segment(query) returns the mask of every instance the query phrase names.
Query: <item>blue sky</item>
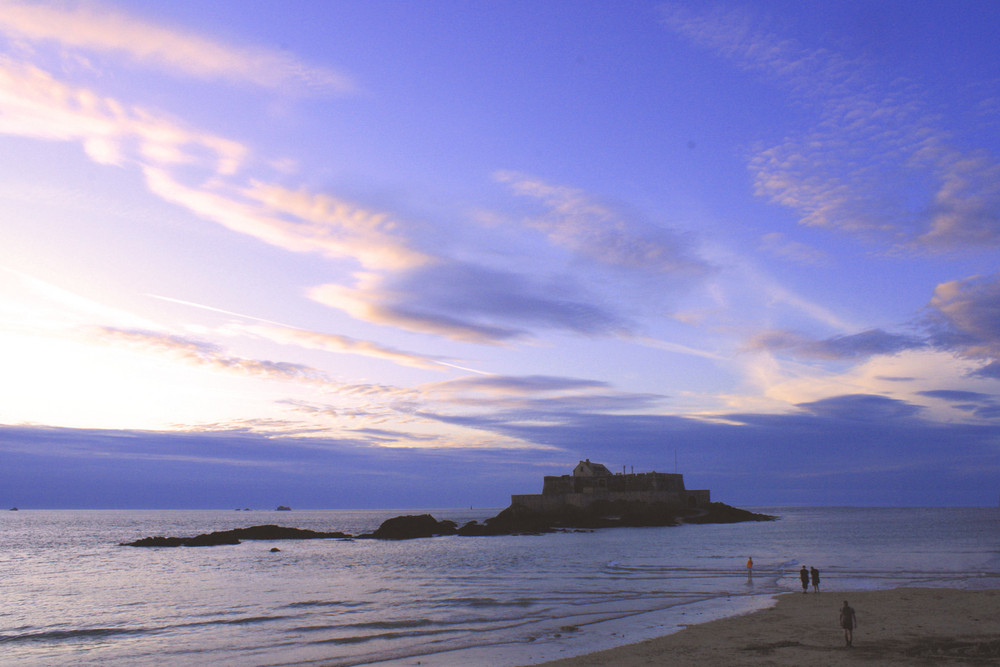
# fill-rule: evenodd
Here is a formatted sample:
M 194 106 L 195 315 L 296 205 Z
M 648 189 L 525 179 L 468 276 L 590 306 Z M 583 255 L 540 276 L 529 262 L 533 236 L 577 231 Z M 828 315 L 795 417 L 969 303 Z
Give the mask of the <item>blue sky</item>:
M 1000 62 L 994 54 L 1000 7 L 988 2 L 454 3 L 370 2 L 0 2 L 0 502 L 23 507 L 366 507 L 504 506 L 512 493 L 539 492 L 543 475 L 567 473 L 583 457 L 620 469 L 682 471 L 688 484 L 730 504 L 994 505 L 1000 468 Z

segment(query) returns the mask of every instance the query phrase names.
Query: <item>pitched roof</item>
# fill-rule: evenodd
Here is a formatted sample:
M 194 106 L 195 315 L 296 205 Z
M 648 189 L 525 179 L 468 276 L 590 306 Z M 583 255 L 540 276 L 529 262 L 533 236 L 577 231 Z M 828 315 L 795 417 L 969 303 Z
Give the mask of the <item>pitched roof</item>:
M 592 462 L 588 459 L 578 463 L 573 472 L 574 476 L 609 476 L 612 474 L 604 464 Z

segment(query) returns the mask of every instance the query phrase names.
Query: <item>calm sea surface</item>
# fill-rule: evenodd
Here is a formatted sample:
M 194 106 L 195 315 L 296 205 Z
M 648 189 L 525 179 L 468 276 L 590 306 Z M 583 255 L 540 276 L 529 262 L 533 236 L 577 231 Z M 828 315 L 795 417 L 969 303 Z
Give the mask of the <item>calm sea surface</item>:
M 385 518 L 425 510 L 249 512 L 217 511 L 23 511 L 0 513 L 0 665 L 361 665 L 518 665 L 588 652 L 672 632 L 685 625 L 768 606 L 772 594 L 800 589 L 797 571 L 803 565 L 819 568 L 824 592 L 918 586 L 1000 589 L 1000 509 L 756 508 L 782 517 L 778 522 L 606 530 L 536 536 L 444 537 L 397 542 L 328 540 L 256 542 L 206 548 L 140 549 L 117 544 L 152 535 L 181 536 L 268 523 L 355 534 L 372 530 Z M 481 520 L 497 513 L 493 510 L 429 510 L 437 519 Z M 840 596 L 820 594 L 816 603 L 839 607 Z M 755 560 L 754 577 L 748 582 L 744 565 L 749 555 Z

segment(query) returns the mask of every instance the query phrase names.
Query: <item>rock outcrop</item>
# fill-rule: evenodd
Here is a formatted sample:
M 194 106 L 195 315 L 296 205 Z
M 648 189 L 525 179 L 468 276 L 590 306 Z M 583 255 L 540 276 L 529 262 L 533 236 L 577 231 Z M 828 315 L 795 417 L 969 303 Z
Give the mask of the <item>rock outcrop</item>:
M 444 535 L 453 535 L 457 533 L 457 523 L 447 520 L 439 521 L 429 514 L 421 515 L 407 515 L 391 518 L 383 522 L 375 532 L 369 535 L 363 535 L 358 537 L 370 537 L 376 539 L 397 540 L 421 538 Z
M 718 502 L 712 502 L 703 508 L 701 512 L 692 516 L 687 516 L 683 518 L 684 523 L 700 524 L 721 523 L 733 523 L 749 521 L 774 521 L 776 517 L 765 514 L 757 513 L 734 507 Z
M 250 527 L 202 534 L 192 537 L 149 537 L 127 543 L 121 543 L 121 546 L 149 547 L 210 546 L 241 544 L 241 540 L 286 540 L 343 538 L 351 536 L 341 532 L 323 532 L 273 525 L 261 525 Z
M 565 506 L 555 511 L 541 512 L 515 503 L 484 523 L 470 522 L 458 529 L 458 534 L 466 536 L 524 534 L 538 534 L 561 530 L 624 527 L 673 526 L 683 523 L 696 523 L 701 524 L 775 520 L 773 516 L 750 512 L 719 503 L 711 503 L 701 509 L 679 511 L 676 506 L 665 503 L 651 503 L 628 501 L 609 501 L 599 500 L 584 508 Z

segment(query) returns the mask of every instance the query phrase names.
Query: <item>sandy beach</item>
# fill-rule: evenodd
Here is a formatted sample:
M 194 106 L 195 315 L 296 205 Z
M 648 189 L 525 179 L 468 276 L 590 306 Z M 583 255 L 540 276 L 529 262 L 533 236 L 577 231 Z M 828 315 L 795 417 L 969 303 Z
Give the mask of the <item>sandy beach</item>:
M 605 651 L 543 663 L 547 667 L 683 665 L 727 666 L 748 665 L 800 666 L 805 665 L 967 665 L 1000 664 L 1000 590 L 969 591 L 939 588 L 909 588 L 879 591 L 802 593 L 790 593 L 779 596 L 774 607 L 751 614 L 690 626 L 674 634 Z M 838 625 L 839 610 L 846 599 L 857 614 L 853 647 L 846 648 L 842 629 Z

